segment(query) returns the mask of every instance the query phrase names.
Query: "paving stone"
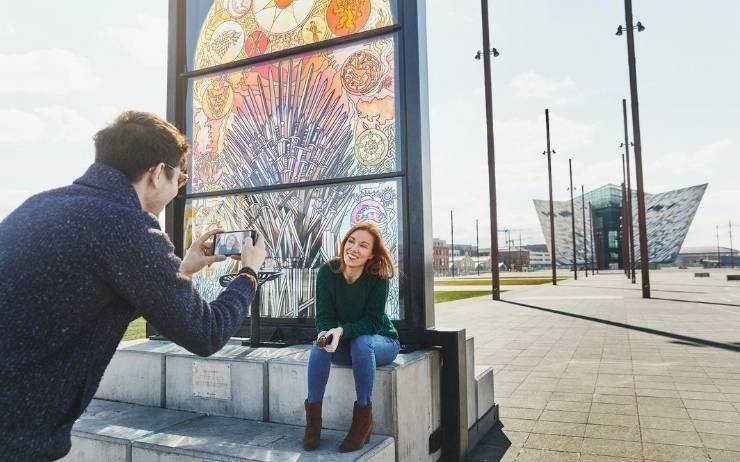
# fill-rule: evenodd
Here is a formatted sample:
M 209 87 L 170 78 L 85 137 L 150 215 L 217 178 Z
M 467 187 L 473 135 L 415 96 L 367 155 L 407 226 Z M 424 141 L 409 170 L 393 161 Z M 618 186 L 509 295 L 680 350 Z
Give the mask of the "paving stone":
M 695 432 L 656 429 L 642 428 L 642 440 L 649 443 L 670 444 L 684 446 L 691 446 L 702 447 L 703 445 L 696 430 Z
M 636 404 L 636 400 L 634 396 L 626 395 L 628 396 L 620 395 L 610 395 L 594 394 L 593 397 L 593 402 L 596 403 L 613 404 L 628 405 L 632 405 Z
M 675 431 L 693 431 L 694 427 L 693 420 L 663 417 L 640 415 L 640 426 L 644 429 L 677 430 Z
M 558 392 L 554 392 L 549 399 L 553 400 L 562 401 L 584 402 L 591 403 L 593 394 L 588 393 L 576 393 Z
M 590 454 L 581 454 L 580 462 L 641 462 L 643 459 L 639 459 L 616 457 L 606 456 L 602 455 Z
M 650 406 L 646 405 L 644 406 L 638 406 L 638 411 L 640 415 L 663 417 L 680 418 L 688 418 L 689 416 L 685 408 L 680 408 L 660 406 Z
M 635 396 L 635 392 L 634 388 L 620 387 L 596 387 L 595 394 L 604 395 L 616 395 L 631 396 Z
M 540 416 L 540 420 L 575 423 L 586 423 L 588 418 L 588 413 L 584 412 L 555 411 L 554 411 L 544 410 Z
M 527 448 L 523 448 L 519 453 L 516 459 L 517 462 L 574 462 L 579 460 L 579 454 L 576 452 L 562 452 L 547 450 L 543 450 Z
M 638 442 L 622 441 L 606 439 L 584 438 L 581 452 L 585 453 L 617 457 L 624 456 L 628 458 L 641 458 L 642 450 L 642 445 Z
M 740 413 L 736 412 L 730 412 L 709 410 L 693 409 L 688 409 L 688 413 L 692 419 L 722 422 L 734 422 L 740 424 Z
M 576 436 L 580 437 L 584 436 L 586 424 L 580 423 L 571 423 L 547 421 L 539 420 L 530 431 L 533 433 L 548 434 L 571 436 Z
M 627 405 L 617 404 L 593 403 L 591 407 L 591 412 L 598 413 L 608 414 L 631 415 L 637 415 L 637 406 L 631 404 Z
M 500 419 L 511 418 L 524 419 L 537 420 L 542 412 L 542 410 L 536 409 L 520 408 L 508 406 L 501 406 L 499 410 Z
M 526 432 L 530 432 L 534 426 L 537 421 L 535 420 L 520 419 L 514 418 L 502 418 L 501 420 L 504 430 L 519 431 Z
M 708 453 L 711 458 L 712 462 L 740 462 L 740 452 L 719 450 L 717 449 L 708 449 Z
M 591 424 L 603 425 L 626 426 L 638 425 L 638 417 L 631 415 L 604 414 L 590 413 L 588 417 L 588 423 Z
M 735 451 L 740 451 L 740 436 L 705 433 L 700 433 L 701 438 L 707 448 L 711 448 Z
M 668 445 L 664 444 L 647 443 L 643 443 L 643 455 L 646 460 L 651 460 L 663 462 L 704 462 L 710 460 L 705 449 L 687 446 Z
M 659 397 L 676 398 L 680 398 L 680 394 L 677 390 L 669 389 L 640 388 L 636 388 L 634 393 L 638 396 L 649 397 Z
M 737 423 L 725 422 L 718 422 L 698 420 L 693 420 L 693 424 L 696 430 L 701 433 L 711 433 L 729 435 L 740 436 L 740 427 Z
M 720 411 L 736 412 L 736 410 L 732 403 L 717 401 L 695 400 L 687 399 L 683 399 L 684 405 L 687 409 L 713 410 Z
M 591 403 L 585 402 L 563 401 L 550 400 L 547 404 L 545 409 L 549 410 L 568 411 L 585 412 L 589 412 L 590 406 L 591 408 Z
M 557 435 L 532 433 L 524 444 L 524 448 L 541 449 L 545 449 L 557 451 L 578 452 L 583 441 L 583 437 L 580 437 Z
M 650 397 L 638 396 L 637 399 L 638 406 L 646 406 L 667 407 L 684 408 L 683 401 L 679 398 L 654 397 Z
M 640 427 L 636 425 L 630 426 L 623 426 L 601 425 L 588 424 L 584 436 L 589 438 L 610 439 L 628 441 L 641 441 L 640 431 Z

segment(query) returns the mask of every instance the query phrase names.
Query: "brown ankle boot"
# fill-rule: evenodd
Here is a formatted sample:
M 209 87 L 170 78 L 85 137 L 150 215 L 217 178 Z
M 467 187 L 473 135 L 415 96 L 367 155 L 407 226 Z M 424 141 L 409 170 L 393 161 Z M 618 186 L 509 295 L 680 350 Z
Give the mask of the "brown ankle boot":
M 339 447 L 340 452 L 348 452 L 357 450 L 363 447 L 369 440 L 373 428 L 372 405 L 361 406 L 355 401 L 354 406 L 352 422 L 349 432 Z
M 310 403 L 306 400 L 304 404 L 306 415 L 306 425 L 304 433 L 303 444 L 304 449 L 308 451 L 318 449 L 320 442 L 320 435 L 322 424 L 322 401 L 314 403 Z

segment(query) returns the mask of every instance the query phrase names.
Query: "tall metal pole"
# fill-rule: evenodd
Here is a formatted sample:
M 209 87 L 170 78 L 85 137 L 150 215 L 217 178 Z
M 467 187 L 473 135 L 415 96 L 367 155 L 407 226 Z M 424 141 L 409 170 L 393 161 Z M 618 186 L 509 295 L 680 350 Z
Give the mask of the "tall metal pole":
M 639 104 L 638 99 L 634 42 L 634 36 L 632 6 L 631 0 L 625 0 L 625 20 L 626 24 L 631 101 L 631 107 L 633 128 L 638 207 L 638 222 L 640 243 L 642 298 L 651 298 L 650 289 L 648 247 L 645 204 L 642 159 L 640 126 L 639 121 Z
M 585 194 L 584 187 L 585 186 L 581 185 L 582 195 L 582 211 L 583 227 L 584 261 L 584 269 L 585 277 L 588 278 L 588 270 L 587 272 L 588 264 L 588 247 L 586 230 L 585 207 Z
M 623 110 L 624 132 L 625 141 L 624 139 L 626 167 L 627 195 L 627 212 L 628 234 L 630 253 L 630 261 L 631 281 L 634 285 L 636 283 L 635 264 L 635 252 L 634 233 L 632 209 L 631 179 L 628 130 L 626 99 L 623 98 L 622 102 Z
M 476 261 L 477 275 L 480 276 L 480 265 L 479 252 L 480 254 L 479 247 L 479 236 L 478 223 L 478 219 L 476 219 Z
M 490 56 L 491 50 L 489 32 L 488 0 L 481 0 L 482 29 L 483 43 L 484 81 L 486 105 L 487 147 L 489 191 L 490 230 L 491 248 L 492 294 L 492 300 L 500 300 L 500 286 L 498 262 L 498 252 L 496 190 L 494 137 L 492 107 L 492 74 Z
M 589 215 L 591 234 L 590 232 L 591 242 L 591 252 L 592 262 L 591 269 L 592 277 L 594 274 L 594 268 L 598 269 L 595 258 L 594 249 L 594 239 L 593 216 L 592 205 L 589 200 Z
M 452 269 L 451 271 L 453 279 L 455 276 L 455 272 L 454 251 L 454 229 L 453 212 L 454 211 L 450 210 L 450 215 L 451 237 L 451 251 Z
M 629 227 L 629 218 L 628 205 L 629 201 L 626 188 L 627 182 L 627 176 L 625 164 L 626 163 L 624 154 L 622 154 L 623 179 L 622 186 L 622 237 L 623 259 L 623 267 L 626 277 L 630 279 L 630 269 L 632 265 L 630 259 L 631 256 L 629 250 L 631 246 Z
M 577 280 L 578 275 L 577 270 L 577 251 L 575 235 L 575 226 L 574 203 L 573 189 L 572 172 L 572 161 L 569 157 L 570 192 L 571 198 L 571 213 L 572 235 L 573 257 L 573 262 L 574 280 Z
M 717 245 L 717 251 L 718 263 L 717 267 L 720 268 L 721 268 L 721 258 L 720 249 L 719 236 L 719 232 L 718 225 L 716 225 Z
M 732 241 L 732 228 L 731 219 L 729 222 L 729 232 L 730 252 L 731 266 L 734 270 L 734 251 Z
M 549 188 L 549 203 L 550 225 L 551 258 L 552 276 L 552 284 L 557 286 L 556 273 L 556 246 L 555 241 L 553 199 L 552 180 L 551 157 L 550 135 L 549 122 L 549 109 L 545 109 L 546 123 L 547 149 L 548 172 Z M 485 2 L 487 0 L 481 0 Z

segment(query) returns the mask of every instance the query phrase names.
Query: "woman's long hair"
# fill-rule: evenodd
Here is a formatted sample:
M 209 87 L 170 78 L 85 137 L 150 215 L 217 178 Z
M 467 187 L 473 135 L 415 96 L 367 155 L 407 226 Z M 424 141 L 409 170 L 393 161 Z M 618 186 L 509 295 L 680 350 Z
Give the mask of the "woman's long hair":
M 391 279 L 394 275 L 394 270 L 393 261 L 387 248 L 384 243 L 382 235 L 379 229 L 374 223 L 368 221 L 359 222 L 351 227 L 342 240 L 339 252 L 339 264 L 338 273 L 343 273 L 346 268 L 344 260 L 344 254 L 345 246 L 350 236 L 357 230 L 365 230 L 374 237 L 372 256 L 365 265 L 363 272 L 384 279 Z

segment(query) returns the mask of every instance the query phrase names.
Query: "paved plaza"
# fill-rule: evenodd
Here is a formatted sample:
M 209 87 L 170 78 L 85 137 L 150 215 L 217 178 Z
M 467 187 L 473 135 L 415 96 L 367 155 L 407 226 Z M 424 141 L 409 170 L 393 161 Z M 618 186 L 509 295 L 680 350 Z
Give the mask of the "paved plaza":
M 437 325 L 449 327 L 465 327 L 475 339 L 475 360 L 478 365 L 491 365 L 495 371 L 495 400 L 500 404 L 501 424 L 489 433 L 469 457 L 469 461 L 740 461 L 740 281 L 726 281 L 726 274 L 740 274 L 740 270 L 701 270 L 695 268 L 651 270 L 652 300 L 642 300 L 639 276 L 635 286 L 620 272 L 603 272 L 593 277 L 562 281 L 556 286 L 512 286 L 502 297 L 507 301 L 493 302 L 487 296 L 436 305 Z M 694 278 L 694 271 L 710 271 L 710 278 Z

